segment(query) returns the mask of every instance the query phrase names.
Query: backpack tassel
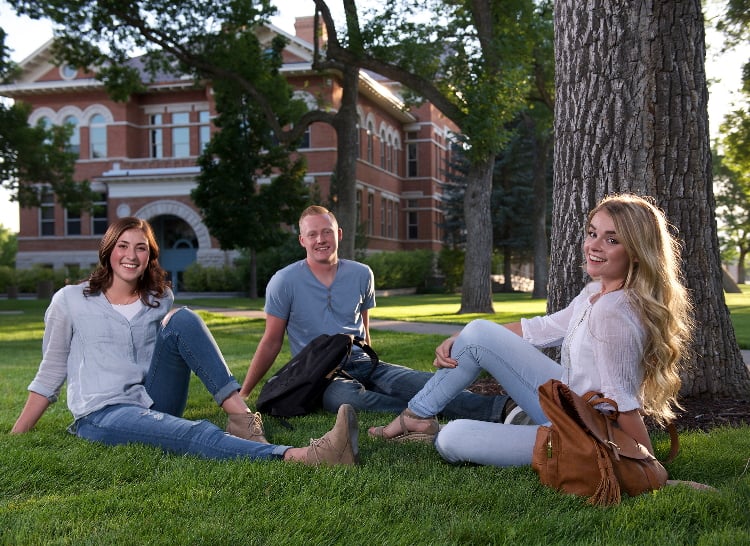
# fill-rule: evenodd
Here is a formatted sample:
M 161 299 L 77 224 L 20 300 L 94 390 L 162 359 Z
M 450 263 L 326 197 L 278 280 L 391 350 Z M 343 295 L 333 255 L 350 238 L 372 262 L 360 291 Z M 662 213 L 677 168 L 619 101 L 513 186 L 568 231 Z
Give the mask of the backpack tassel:
M 619 504 L 621 497 L 621 492 L 619 482 L 614 472 L 610 458 L 607 455 L 603 446 L 596 442 L 597 456 L 597 463 L 600 471 L 601 479 L 594 493 L 588 500 L 589 504 L 605 506 L 615 504 Z

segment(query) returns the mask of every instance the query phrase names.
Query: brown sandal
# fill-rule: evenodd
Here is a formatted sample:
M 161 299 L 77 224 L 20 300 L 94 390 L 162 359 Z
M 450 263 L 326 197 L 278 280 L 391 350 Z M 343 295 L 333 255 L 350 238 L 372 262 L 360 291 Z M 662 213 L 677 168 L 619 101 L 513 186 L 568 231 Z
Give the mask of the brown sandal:
M 399 420 L 401 431 L 398 435 L 391 437 L 386 437 L 384 432 L 385 426 L 374 427 L 368 431 L 369 437 L 378 438 L 388 441 L 401 442 L 408 442 L 412 441 L 428 443 L 433 443 L 440 427 L 438 422 L 435 416 L 427 417 L 421 417 L 413 413 L 410 409 L 406 408 L 399 416 Z M 405 417 L 417 420 L 430 421 L 430 425 L 426 431 L 409 431 L 405 423 Z

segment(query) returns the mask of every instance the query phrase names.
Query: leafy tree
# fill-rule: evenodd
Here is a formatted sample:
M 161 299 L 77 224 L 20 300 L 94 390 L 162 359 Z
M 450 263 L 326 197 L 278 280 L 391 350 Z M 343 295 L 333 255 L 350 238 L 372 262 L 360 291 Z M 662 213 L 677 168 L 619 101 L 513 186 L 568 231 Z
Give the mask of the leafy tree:
M 726 116 L 721 128 L 721 148 L 725 154 L 715 156 L 714 173 L 717 179 L 716 199 L 720 233 L 722 237 L 722 253 L 726 260 L 736 259 L 738 266 L 737 283 L 746 283 L 746 259 L 750 250 L 750 114 L 744 109 L 739 109 Z
M 34 127 L 29 126 L 28 119 L 30 112 L 30 106 L 24 103 L 1 101 L 0 106 L 0 182 L 11 194 L 11 199 L 17 201 L 24 207 L 39 206 L 42 195 L 40 185 L 56 194 L 58 201 L 70 209 L 89 208 L 91 204 L 92 195 L 87 181 L 78 182 L 74 180 L 74 168 L 77 155 L 68 151 L 68 144 L 72 129 L 65 126 L 46 127 L 41 123 Z M 0 28 L 0 81 L 6 82 L 12 79 L 17 72 L 17 66 L 10 61 L 9 51 L 5 45 L 6 32 Z
M 719 179 L 717 195 L 718 215 L 721 221 L 722 249 L 727 258 L 736 258 L 738 265 L 738 283 L 746 283 L 746 259 L 750 246 L 750 59 L 743 65 L 743 80 L 744 103 L 726 116 L 720 128 L 721 135 L 720 146 L 723 156 L 718 156 L 718 163 L 715 167 L 715 174 Z M 728 0 L 724 14 L 717 24 L 717 30 L 724 32 L 727 47 L 731 48 L 740 43 L 747 43 L 750 38 L 750 0 Z
M 727 0 L 724 15 L 717 25 L 717 29 L 725 34 L 728 40 L 728 45 L 731 47 L 739 43 L 750 41 L 750 0 Z M 750 69 L 745 65 L 745 81 L 750 81 Z
M 533 1 L 517 0 L 500 3 L 488 0 L 468 1 L 450 1 L 432 0 L 421 2 L 388 0 L 369 9 L 366 25 L 360 25 L 355 0 L 344 0 L 347 34 L 340 39 L 325 0 L 315 0 L 317 11 L 325 23 L 328 35 L 326 58 L 373 71 L 402 84 L 417 96 L 429 101 L 459 126 L 465 139 L 463 152 L 468 164 L 467 188 L 464 206 L 467 235 L 464 279 L 460 312 L 492 312 L 492 298 L 490 284 L 492 241 L 490 199 L 495 156 L 508 141 L 508 133 L 502 129 L 522 107 L 532 80 L 532 57 L 537 28 L 532 24 L 538 7 Z
M 18 247 L 17 234 L 12 232 L 10 229 L 0 224 L 0 266 L 5 266 L 14 267 Z
M 529 221 L 534 212 L 533 178 L 535 154 L 533 136 L 528 134 L 522 122 L 518 120 L 507 144 L 497 156 L 493 173 L 493 185 L 491 197 L 491 210 L 493 241 L 493 249 L 503 255 L 504 291 L 511 291 L 511 264 L 520 259 L 528 260 L 534 245 L 533 234 L 533 223 Z M 442 225 L 446 240 L 451 246 L 465 247 L 467 232 L 463 206 L 468 185 L 466 178 L 468 169 L 464 156 L 460 152 L 454 155 L 448 170 L 447 182 L 443 184 L 443 209 L 445 220 Z
M 605 194 L 628 191 L 652 196 L 674 225 L 684 245 L 683 272 L 695 305 L 694 356 L 683 376 L 682 395 L 703 396 L 743 396 L 750 392 L 750 376 L 742 358 L 724 300 L 713 190 L 707 114 L 708 95 L 704 67 L 705 52 L 703 18 L 699 0 L 669 0 L 653 3 L 624 3 L 614 0 L 598 0 L 594 5 L 573 0 L 555 1 L 555 46 L 556 58 L 554 184 L 554 200 L 549 308 L 552 312 L 568 304 L 584 283 L 580 245 L 587 211 Z
M 547 250 L 546 237 L 544 241 L 536 241 L 535 218 L 538 206 L 535 185 L 540 165 L 549 165 L 547 158 L 538 156 L 551 153 L 549 149 L 539 150 L 540 143 L 537 127 L 529 114 L 520 115 L 516 124 L 512 139 L 499 155 L 496 163 L 492 202 L 494 234 L 494 248 L 501 252 L 503 259 L 503 271 L 505 282 L 503 290 L 512 291 L 511 267 L 514 262 L 522 261 L 527 262 L 533 255 L 536 244 L 544 244 L 543 249 Z M 551 173 L 545 172 L 543 182 L 545 188 L 551 188 Z M 535 285 L 545 286 L 547 276 L 541 276 L 537 280 L 535 272 Z M 541 196 L 544 211 L 550 195 L 545 191 Z M 546 221 L 543 233 L 547 233 Z M 544 263 L 548 259 L 545 254 Z
M 256 252 L 279 245 L 284 241 L 286 231 L 281 224 L 294 224 L 308 200 L 308 193 L 304 183 L 305 166 L 303 158 L 291 159 L 287 148 L 280 145 L 265 121 L 264 114 L 244 88 L 234 80 L 226 79 L 213 82 L 218 115 L 213 121 L 219 129 L 214 135 L 198 161 L 202 171 L 198 177 L 198 185 L 191 193 L 192 199 L 202 212 L 206 225 L 224 249 L 246 248 L 250 250 L 250 295 L 257 298 L 258 290 L 254 256 Z M 262 79 L 275 80 L 282 61 L 283 41 L 275 41 L 273 49 L 262 52 L 257 46 L 254 33 L 243 32 L 236 35 L 234 40 L 214 44 L 213 54 L 224 60 L 225 67 L 262 85 Z M 277 112 L 283 112 L 288 105 L 288 89 L 283 85 L 266 92 L 266 97 Z M 281 123 L 299 115 L 290 109 L 286 120 L 281 114 L 279 118 Z M 268 183 L 258 184 L 260 177 L 270 179 Z M 269 65 L 272 71 L 264 71 Z
M 464 221 L 464 209 L 463 204 L 467 186 L 467 178 L 469 167 L 467 160 L 462 152 L 462 146 L 455 144 L 450 155 L 450 162 L 447 166 L 445 178 L 445 182 L 441 182 L 442 198 L 441 209 L 444 216 L 441 225 L 444 243 L 450 250 L 458 250 L 464 247 L 466 240 L 466 225 Z M 464 260 L 464 252 L 449 252 L 448 256 L 459 257 Z M 462 140 L 458 135 L 458 141 Z M 463 266 L 459 269 L 463 272 Z

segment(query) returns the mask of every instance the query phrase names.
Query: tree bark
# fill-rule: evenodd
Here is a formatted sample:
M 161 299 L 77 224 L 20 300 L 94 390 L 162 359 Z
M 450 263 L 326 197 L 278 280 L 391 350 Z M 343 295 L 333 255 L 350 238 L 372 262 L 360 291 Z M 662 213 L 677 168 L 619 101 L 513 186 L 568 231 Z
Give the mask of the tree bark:
M 737 284 L 746 284 L 746 269 L 745 265 L 748 252 L 744 248 L 740 248 L 737 264 Z
M 356 166 L 358 155 L 356 148 L 358 124 L 357 106 L 359 71 L 356 66 L 346 65 L 343 70 L 342 77 L 342 101 L 333 123 L 337 137 L 336 177 L 337 199 L 334 209 L 339 225 L 343 230 L 344 236 L 339 247 L 339 257 L 355 260 L 355 242 L 357 229 L 356 220 Z
M 614 0 L 599 0 L 583 3 L 570 0 L 555 1 L 556 109 L 555 113 L 554 200 L 549 311 L 554 311 L 568 304 L 586 282 L 582 267 L 582 238 L 586 213 L 605 195 L 624 191 L 653 196 L 683 240 L 684 274 L 695 305 L 696 328 L 689 371 L 683 373 L 683 396 L 735 396 L 750 393 L 750 376 L 741 356 L 723 296 L 709 142 L 703 17 L 699 0 L 643 0 L 625 3 Z
M 460 313 L 493 313 L 491 284 L 492 238 L 492 226 L 490 206 L 495 156 L 485 160 L 472 162 L 467 178 L 467 185 L 464 202 L 464 214 L 468 236 L 466 244 Z

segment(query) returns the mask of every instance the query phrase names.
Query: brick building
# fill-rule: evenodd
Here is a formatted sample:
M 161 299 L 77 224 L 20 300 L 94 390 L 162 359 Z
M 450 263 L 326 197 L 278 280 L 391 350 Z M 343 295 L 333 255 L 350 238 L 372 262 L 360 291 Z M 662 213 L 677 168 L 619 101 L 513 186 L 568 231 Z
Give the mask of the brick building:
M 99 198 L 92 213 L 74 213 L 59 206 L 50 194 L 40 208 L 20 209 L 17 267 L 23 269 L 39 264 L 55 268 L 88 268 L 97 262 L 97 244 L 110 221 L 130 214 L 147 219 L 154 225 L 162 251 L 161 262 L 176 280 L 189 264 L 197 261 L 205 265 L 219 265 L 230 262 L 232 256 L 218 247 L 189 196 L 199 169 L 195 162 L 214 129 L 211 122 L 215 112 L 210 85 L 197 87 L 192 79 L 163 76 L 148 84 L 147 92 L 131 96 L 127 102 L 114 102 L 89 72 L 53 65 L 49 41 L 21 63 L 21 74 L 14 83 L 0 86 L 0 95 L 32 104 L 30 123 L 72 124 L 76 127 L 70 145 L 81 154 L 76 166 L 76 176 L 90 181 Z M 360 152 L 357 167 L 357 199 L 360 222 L 366 222 L 368 252 L 441 248 L 440 185 L 455 126 L 429 103 L 406 112 L 392 82 L 362 71 L 358 103 Z M 294 37 L 271 25 L 259 30 L 262 41 L 280 33 L 289 39 L 282 70 L 301 98 L 313 107 L 322 99 L 335 108 L 342 91 L 336 73 L 320 74 L 312 71 L 312 17 L 297 18 Z M 336 136 L 333 127 L 318 122 L 310 127 L 300 152 L 306 156 L 308 167 L 306 182 L 318 184 L 325 199 L 336 160 Z

